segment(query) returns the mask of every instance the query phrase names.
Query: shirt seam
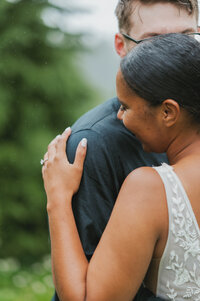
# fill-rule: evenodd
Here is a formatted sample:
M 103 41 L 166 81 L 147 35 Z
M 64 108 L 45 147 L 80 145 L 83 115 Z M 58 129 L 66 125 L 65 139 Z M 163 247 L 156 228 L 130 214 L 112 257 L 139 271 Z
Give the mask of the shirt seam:
M 73 133 L 75 133 L 86 130 L 93 130 L 92 128 L 96 125 L 103 120 L 107 119 L 108 117 L 114 115 L 112 114 L 117 114 L 117 112 L 115 111 L 113 111 L 109 113 L 96 121 L 90 126 L 87 127 L 87 125 L 85 128 L 78 130 L 76 130 L 74 129 L 75 132 Z M 94 131 L 96 132 L 95 129 Z

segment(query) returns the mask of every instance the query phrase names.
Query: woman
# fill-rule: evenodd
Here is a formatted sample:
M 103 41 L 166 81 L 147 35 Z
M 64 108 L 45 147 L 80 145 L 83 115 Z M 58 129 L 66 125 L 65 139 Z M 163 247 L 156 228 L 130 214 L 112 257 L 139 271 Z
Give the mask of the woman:
M 82 176 L 84 159 L 86 154 L 86 140 L 81 141 L 78 147 L 74 164 L 69 164 L 65 154 L 66 142 L 72 130 L 68 129 L 51 143 L 44 158 L 45 163 L 42 170 L 47 199 L 47 208 L 49 220 L 54 281 L 60 300 L 110 300 L 132 300 L 143 280 L 148 288 L 156 295 L 168 300 L 200 300 L 200 187 L 199 183 L 200 171 L 200 43 L 185 34 L 170 34 L 154 38 L 144 42 L 136 47 L 122 60 L 121 68 L 117 76 L 117 94 L 122 105 L 118 113 L 118 118 L 123 121 L 124 125 L 139 138 L 145 151 L 166 152 L 170 163 L 155 168 L 145 167 L 137 169 L 128 176 L 124 182 L 119 194 L 109 222 L 89 264 L 83 251 L 78 234 L 72 210 L 71 203 L 73 194 L 77 192 Z

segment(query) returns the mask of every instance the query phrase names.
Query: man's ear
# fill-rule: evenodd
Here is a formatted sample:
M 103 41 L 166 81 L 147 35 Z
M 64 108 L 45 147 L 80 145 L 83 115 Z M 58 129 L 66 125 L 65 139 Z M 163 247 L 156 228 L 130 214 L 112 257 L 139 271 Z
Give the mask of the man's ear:
M 180 107 L 178 103 L 175 100 L 171 99 L 166 99 L 162 104 L 162 118 L 164 122 L 166 127 L 170 127 L 174 125 L 177 121 L 180 115 Z
M 197 29 L 198 31 L 200 34 L 200 27 L 199 25 Z
M 125 43 L 124 38 L 121 33 L 117 33 L 115 36 L 115 48 L 118 55 L 122 58 L 125 56 L 126 56 L 127 52 Z

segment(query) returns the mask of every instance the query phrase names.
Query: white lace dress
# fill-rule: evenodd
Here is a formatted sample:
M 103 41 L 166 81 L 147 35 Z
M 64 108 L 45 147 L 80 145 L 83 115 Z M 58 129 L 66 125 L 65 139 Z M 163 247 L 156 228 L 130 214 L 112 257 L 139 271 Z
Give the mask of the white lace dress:
M 156 295 L 166 300 L 181 301 L 187 300 L 196 301 L 200 301 L 200 230 L 196 219 L 189 200 L 183 186 L 174 171 L 172 167 L 164 163 L 162 166 L 157 167 L 153 167 L 160 175 L 165 187 L 167 199 L 169 216 L 169 230 L 167 243 L 159 267 L 157 289 Z

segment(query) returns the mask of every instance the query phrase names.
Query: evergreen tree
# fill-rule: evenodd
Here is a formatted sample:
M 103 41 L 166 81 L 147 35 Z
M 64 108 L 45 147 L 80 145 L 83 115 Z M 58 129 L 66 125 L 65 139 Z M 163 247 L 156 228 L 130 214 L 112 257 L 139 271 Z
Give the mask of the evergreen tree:
M 30 262 L 49 252 L 46 210 L 46 198 L 44 192 L 39 161 L 45 152 L 48 144 L 56 135 L 60 133 L 75 120 L 95 97 L 93 92 L 84 80 L 75 64 L 77 50 L 82 49 L 81 42 L 81 36 L 63 32 L 58 28 L 52 28 L 45 25 L 41 17 L 43 11 L 48 8 L 60 10 L 59 8 L 45 0 L 23 0 L 12 2 L 1 0 L 0 5 L 0 244 L 0 257 L 17 256 L 22 262 Z

